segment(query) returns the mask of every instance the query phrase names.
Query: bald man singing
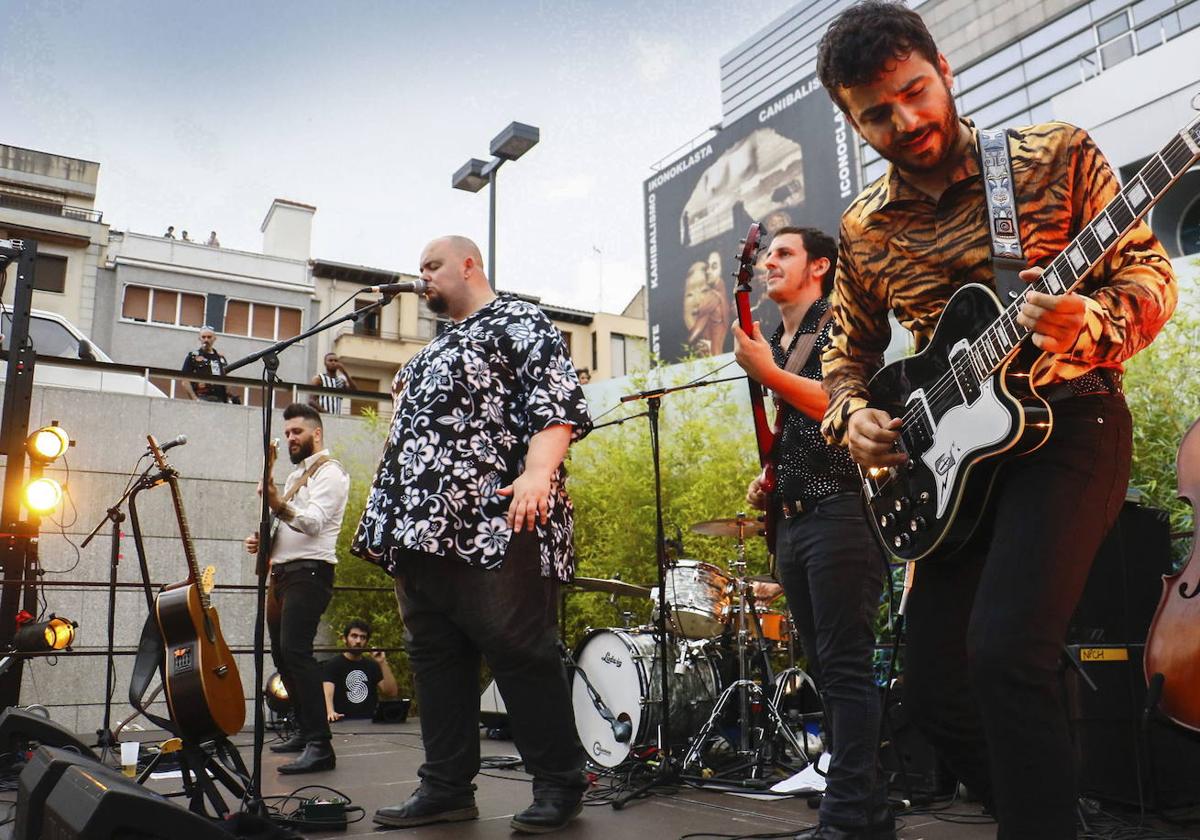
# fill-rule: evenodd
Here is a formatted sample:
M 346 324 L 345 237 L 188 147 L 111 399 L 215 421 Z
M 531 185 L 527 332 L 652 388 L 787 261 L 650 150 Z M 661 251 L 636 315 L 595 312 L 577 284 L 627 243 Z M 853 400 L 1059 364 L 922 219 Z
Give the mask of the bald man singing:
M 373 819 L 382 826 L 404 827 L 477 818 L 472 781 L 480 767 L 479 678 L 481 659 L 487 662 L 504 698 L 514 739 L 533 781 L 533 804 L 511 818 L 514 831 L 539 834 L 561 828 L 580 813 L 585 783 L 583 750 L 576 733 L 565 669 L 557 651 L 556 620 L 559 586 L 573 579 L 572 514 L 562 462 L 570 444 L 592 427 L 585 399 L 560 332 L 536 306 L 491 290 L 477 246 L 466 237 L 448 236 L 429 243 L 420 256 L 420 272 L 429 309 L 449 317 L 451 323 L 398 373 L 393 384 L 395 410 L 387 443 L 351 551 L 392 574 L 416 686 L 425 756 L 419 789 L 403 804 L 378 809 Z

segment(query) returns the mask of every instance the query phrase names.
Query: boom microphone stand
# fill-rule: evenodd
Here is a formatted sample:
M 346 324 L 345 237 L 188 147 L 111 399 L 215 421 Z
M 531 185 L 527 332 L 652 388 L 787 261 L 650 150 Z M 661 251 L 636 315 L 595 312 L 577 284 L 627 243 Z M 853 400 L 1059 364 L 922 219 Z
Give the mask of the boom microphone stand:
M 271 478 L 268 461 L 271 444 L 271 427 L 275 388 L 279 380 L 277 373 L 280 352 L 306 338 L 348 321 L 357 321 L 380 310 L 392 301 L 396 294 L 384 293 L 378 301 L 339 318 L 313 327 L 293 337 L 275 343 L 267 348 L 235 361 L 226 367 L 225 372 L 229 373 L 261 359 L 263 363 L 262 448 L 262 488 L 258 534 L 259 544 L 256 565 L 257 578 L 254 647 L 255 678 L 254 689 L 254 726 L 253 759 L 250 783 L 243 805 L 248 812 L 265 817 L 267 810 L 261 794 L 262 754 L 265 736 L 263 693 L 266 591 L 270 557 L 270 510 L 265 489 Z
M 676 784 L 681 780 L 679 764 L 671 754 L 670 731 L 670 680 L 672 669 L 669 662 L 668 609 L 666 598 L 666 575 L 668 562 L 663 517 L 659 424 L 659 413 L 662 397 L 671 393 L 710 385 L 729 380 L 702 380 L 678 386 L 647 390 L 621 397 L 620 402 L 625 403 L 637 400 L 646 400 L 653 465 L 656 518 L 656 549 L 658 589 L 658 614 L 655 622 L 661 672 L 661 713 L 658 736 L 659 764 L 652 778 L 642 784 L 627 791 L 613 800 L 612 807 L 620 811 L 630 801 L 643 795 L 655 787 L 666 784 Z

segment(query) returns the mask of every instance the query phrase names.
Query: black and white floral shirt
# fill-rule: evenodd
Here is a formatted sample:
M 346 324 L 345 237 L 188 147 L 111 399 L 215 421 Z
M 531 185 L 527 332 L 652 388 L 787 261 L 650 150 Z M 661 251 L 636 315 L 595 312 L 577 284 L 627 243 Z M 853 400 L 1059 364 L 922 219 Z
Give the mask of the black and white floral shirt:
M 513 531 L 504 518 L 511 500 L 496 493 L 523 472 L 529 438 L 552 425 L 571 424 L 573 441 L 581 438 L 592 428 L 586 402 L 560 332 L 536 306 L 504 294 L 441 333 L 399 371 L 393 384 L 395 411 L 385 449 L 350 551 L 396 575 L 404 553 L 416 551 L 494 570 L 502 564 Z M 535 526 L 543 576 L 570 582 L 574 574 L 573 509 L 565 488 L 565 469 L 560 466 L 551 483 L 549 522 Z

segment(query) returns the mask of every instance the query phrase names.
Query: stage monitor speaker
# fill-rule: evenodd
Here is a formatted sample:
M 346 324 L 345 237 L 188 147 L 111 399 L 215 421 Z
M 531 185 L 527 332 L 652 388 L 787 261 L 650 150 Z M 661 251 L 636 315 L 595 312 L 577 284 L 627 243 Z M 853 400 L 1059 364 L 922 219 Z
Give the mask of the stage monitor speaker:
M 42 746 L 36 750 L 19 777 L 14 826 L 11 840 L 39 840 L 42 836 L 42 824 L 45 801 L 68 767 L 79 765 L 99 767 L 99 763 L 76 752 L 56 747 Z
M 11 706 L 0 715 L 0 753 L 21 754 L 32 751 L 39 745 L 64 748 L 74 751 L 95 761 L 99 761 L 98 756 L 73 733 L 43 717 Z
M 1084 590 L 1069 627 L 1068 642 L 1083 644 L 1127 644 L 1144 642 L 1162 591 L 1161 576 L 1170 572 L 1171 550 L 1169 518 L 1163 510 L 1126 501 L 1096 556 Z
M 1069 646 L 1069 652 L 1096 687 L 1095 692 L 1072 665 L 1065 672 L 1066 696 L 1071 723 L 1081 792 L 1099 799 L 1128 804 L 1138 804 L 1140 787 L 1146 807 L 1159 808 L 1200 804 L 1200 738 L 1156 717 L 1147 729 L 1146 750 L 1142 749 L 1141 720 L 1146 690 L 1142 664 L 1144 645 Z
M 124 838 L 128 840 L 228 840 L 229 836 L 215 822 L 171 802 L 164 797 L 140 786 L 117 771 L 100 765 L 88 766 L 75 765 L 67 768 L 45 801 L 42 837 L 46 840 L 92 840 L 96 838 Z
M 407 698 L 393 700 L 379 700 L 376 707 L 372 720 L 377 723 L 405 723 L 407 719 L 411 704 L 411 699 Z

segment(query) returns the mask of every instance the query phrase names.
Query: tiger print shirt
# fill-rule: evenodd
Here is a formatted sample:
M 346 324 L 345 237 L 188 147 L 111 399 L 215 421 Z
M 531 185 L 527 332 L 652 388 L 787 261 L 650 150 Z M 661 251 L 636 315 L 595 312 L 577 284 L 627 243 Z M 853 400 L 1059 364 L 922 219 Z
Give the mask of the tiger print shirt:
M 850 414 L 867 405 L 867 381 L 881 366 L 890 335 L 888 309 L 914 337 L 917 351 L 926 344 L 947 301 L 962 284 L 976 283 L 995 288 L 983 187 L 977 156 L 968 153 L 938 201 L 906 182 L 892 166 L 856 198 L 843 214 L 832 304 L 835 312 L 830 344 L 822 356 L 824 385 L 830 399 L 821 429 L 831 443 L 844 443 Z M 1032 368 L 1033 385 L 1072 379 L 1100 366 L 1122 371 L 1124 361 L 1150 343 L 1174 310 L 1177 292 L 1172 268 L 1163 249 L 1144 222 L 1138 222 L 1076 288 L 1086 306 L 1086 323 L 1069 353 L 1042 355 Z M 1055 121 L 1010 131 L 1010 150 L 1022 245 L 1029 264 L 1045 267 L 1119 191 L 1119 184 L 1107 161 L 1084 129 Z

